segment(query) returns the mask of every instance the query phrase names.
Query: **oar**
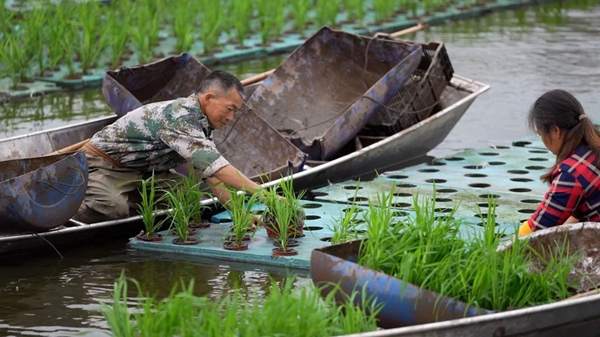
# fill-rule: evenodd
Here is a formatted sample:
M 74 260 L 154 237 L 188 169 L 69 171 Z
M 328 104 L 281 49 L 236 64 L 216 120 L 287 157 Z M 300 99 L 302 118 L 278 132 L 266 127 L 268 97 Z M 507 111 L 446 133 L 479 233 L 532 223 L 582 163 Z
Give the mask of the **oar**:
M 425 29 L 428 25 L 425 23 L 419 23 L 415 26 L 393 33 L 389 34 L 385 34 L 377 33 L 373 36 L 382 36 L 394 38 L 413 33 Z M 275 69 L 271 69 L 271 70 L 252 76 L 241 81 L 242 85 L 245 86 L 257 83 L 265 79 L 275 71 Z M 48 154 L 49 155 L 54 155 L 63 153 L 68 152 L 76 151 L 80 149 L 90 138 L 84 140 Z

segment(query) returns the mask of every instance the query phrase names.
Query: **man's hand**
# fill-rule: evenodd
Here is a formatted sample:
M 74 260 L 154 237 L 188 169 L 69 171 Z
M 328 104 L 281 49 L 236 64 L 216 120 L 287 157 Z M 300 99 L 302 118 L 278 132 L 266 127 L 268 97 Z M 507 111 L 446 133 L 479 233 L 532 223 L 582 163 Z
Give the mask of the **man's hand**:
M 254 218 L 251 223 L 251 227 L 253 230 L 257 230 L 260 227 L 264 227 L 264 222 L 262 221 L 262 217 L 259 215 L 255 215 Z

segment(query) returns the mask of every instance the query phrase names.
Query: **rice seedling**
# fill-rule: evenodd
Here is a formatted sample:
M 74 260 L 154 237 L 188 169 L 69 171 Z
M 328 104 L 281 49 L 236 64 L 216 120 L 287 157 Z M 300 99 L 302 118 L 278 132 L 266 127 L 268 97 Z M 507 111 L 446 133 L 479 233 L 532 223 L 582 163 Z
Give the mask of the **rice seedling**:
M 361 0 L 345 0 L 343 5 L 346 12 L 348 16 L 348 20 L 355 21 L 360 25 L 362 25 L 366 10 L 365 2 Z
M 272 37 L 276 40 L 280 39 L 283 32 L 283 26 L 285 22 L 286 14 L 286 6 L 284 0 L 273 0 L 272 3 L 271 8 L 273 19 Z
M 16 32 L 14 33 L 5 35 L 2 41 L 2 49 L 0 52 L 0 64 L 2 64 L 2 75 L 10 77 L 12 83 L 11 88 L 16 90 L 19 86 L 19 83 L 25 81 L 28 76 L 30 67 L 34 60 L 34 56 L 30 48 L 26 43 L 25 39 L 22 34 Z
M 50 17 L 47 29 L 48 34 L 47 55 L 48 58 L 47 63 L 47 67 L 54 68 L 63 61 L 67 61 L 67 58 L 72 60 L 73 55 L 71 54 L 66 55 L 66 51 L 63 45 L 66 41 L 71 39 L 72 31 L 71 27 L 73 22 L 69 16 L 72 11 L 70 9 L 72 5 L 68 3 L 62 3 L 55 6 L 53 13 Z
M 26 43 L 26 47 L 31 48 L 31 52 L 33 55 L 37 64 L 37 73 L 41 75 L 46 67 L 46 48 L 45 43 L 47 39 L 47 31 L 45 28 L 48 24 L 50 13 L 44 6 L 34 8 L 26 12 L 22 21 L 22 25 L 27 42 Z
M 233 245 L 233 248 L 242 248 L 244 239 L 248 231 L 252 229 L 252 225 L 256 215 L 253 211 L 254 206 L 257 202 L 258 196 L 256 193 L 248 197 L 243 193 L 239 193 L 234 189 L 228 189 L 231 197 L 225 205 L 230 211 L 233 224 L 231 227 L 230 236 L 230 243 L 225 242 L 224 247 Z
M 165 191 L 165 197 L 171 210 L 167 218 L 171 221 L 171 227 L 173 227 L 175 234 L 178 238 L 180 243 L 189 243 L 190 233 L 188 228 L 190 216 L 186 196 L 186 192 L 184 189 L 176 187 Z
M 217 45 L 222 31 L 225 20 L 225 15 L 220 4 L 219 0 L 201 0 L 203 10 L 203 15 L 201 19 L 201 37 L 204 47 L 203 53 L 208 54 L 212 53 Z
M 392 2 L 388 0 L 373 0 L 372 5 L 373 3 L 373 9 L 375 13 L 375 17 L 377 22 L 379 22 L 385 19 L 391 15 L 393 13 L 394 9 L 394 2 Z
M 274 20 L 273 16 L 271 12 L 271 0 L 259 0 L 255 2 L 257 6 L 258 14 L 259 30 L 259 34 L 261 38 L 261 42 L 263 46 L 267 45 L 272 34 L 272 29 L 274 25 Z
M 152 47 L 153 47 L 154 39 L 149 32 L 153 29 L 153 20 L 156 20 L 155 16 L 156 14 L 152 12 L 152 9 L 147 2 L 152 0 L 147 0 L 140 3 L 136 9 L 135 13 L 137 14 L 131 27 L 130 33 L 134 50 L 138 58 L 138 62 L 142 64 L 150 62 L 153 58 Z
M 156 240 L 156 233 L 167 219 L 167 217 L 159 221 L 156 221 L 156 214 L 155 212 L 157 204 L 159 204 L 164 196 L 157 198 L 156 193 L 155 177 L 153 173 L 149 178 L 141 180 L 141 187 L 140 191 L 141 199 L 141 203 L 137 204 L 138 212 L 141 216 L 146 230 L 137 237 L 143 240 Z
M 333 226 L 330 227 L 330 229 L 333 233 L 331 240 L 331 244 L 336 244 L 345 242 L 353 240 L 358 238 L 358 235 L 356 231 L 359 224 L 360 223 L 358 218 L 361 210 L 356 203 L 351 203 L 342 211 L 339 219 L 335 219 Z M 358 196 L 359 186 L 358 184 L 354 194 L 354 200 Z
M 202 215 L 207 206 L 202 205 L 202 199 L 209 193 L 201 188 L 202 180 L 196 176 L 193 166 L 191 166 L 188 175 L 180 182 L 180 188 L 186 191 L 186 204 L 188 209 L 188 213 L 190 217 L 190 227 L 202 227 Z
M 334 26 L 336 22 L 337 15 L 340 9 L 341 0 L 316 0 L 315 7 L 317 18 L 316 16 L 316 21 L 319 26 L 329 25 Z
M 77 15 L 80 19 L 81 31 L 77 39 L 74 44 L 76 45 L 75 51 L 80 60 L 80 65 L 83 75 L 89 74 L 89 69 L 97 64 L 100 55 L 103 51 L 106 45 L 107 37 L 107 27 L 100 18 L 99 11 L 98 2 L 86 2 L 78 5 L 77 10 Z
M 148 43 L 150 47 L 154 47 L 158 45 L 159 33 L 160 30 L 161 16 L 165 11 L 165 4 L 163 0 L 140 0 L 135 10 L 138 14 L 138 24 L 148 36 Z M 191 6 L 194 3 L 190 3 Z
M 252 1 L 248 0 L 238 0 L 232 7 L 232 15 L 235 19 L 232 23 L 232 28 L 235 28 L 235 34 L 240 45 L 243 46 L 243 43 L 247 38 L 251 30 L 250 24 L 254 9 Z
M 176 37 L 176 42 L 175 51 L 178 53 L 189 52 L 194 42 L 194 25 L 195 21 L 194 19 L 196 15 L 195 11 L 188 8 L 184 6 L 177 6 L 173 23 L 173 31 Z
M 571 285 L 568 278 L 570 267 L 574 265 L 577 256 L 567 254 L 569 249 L 558 247 L 556 253 L 550 254 L 536 252 L 528 245 L 526 240 L 515 241 L 509 250 L 499 252 L 500 239 L 498 235 L 495 217 L 495 206 L 491 199 L 489 203 L 487 221 L 481 234 L 472 235 L 466 239 L 459 235 L 462 223 L 452 217 L 439 218 L 435 216 L 435 197 L 419 202 L 416 196 L 414 201 L 415 217 L 403 223 L 391 224 L 388 208 L 391 204 L 392 191 L 388 194 L 382 192 L 378 198 L 379 208 L 370 202 L 367 223 L 368 240 L 362 242 L 359 263 L 394 276 L 402 280 L 479 307 L 494 310 L 523 307 L 546 303 L 568 297 Z M 534 256 L 545 266 L 544 270 L 535 267 L 537 262 Z
M 373 331 L 377 329 L 375 316 L 381 307 L 357 292 L 345 297 L 344 303 L 337 307 L 335 300 L 336 291 L 332 291 L 327 297 L 321 298 L 319 289 L 310 284 L 299 289 L 294 288 L 295 278 L 287 278 L 280 286 L 275 284 L 270 287 L 265 295 L 252 293 L 246 296 L 242 290 L 235 290 L 223 297 L 212 300 L 207 297 L 198 297 L 193 294 L 194 281 L 174 287 L 166 299 L 159 301 L 143 292 L 138 282 L 131 280 L 138 289 L 138 299 L 134 308 L 128 308 L 127 281 L 123 274 L 115 283 L 112 303 L 101 302 L 102 312 L 107 321 L 113 335 L 119 337 L 148 336 L 253 336 L 330 336 Z
M 266 209 L 263 215 L 263 221 L 267 230 L 268 236 L 275 239 L 276 243 L 280 246 L 283 251 L 287 251 L 290 236 L 295 237 L 303 236 L 302 229 L 304 221 L 304 212 L 298 200 L 304 195 L 304 191 L 297 194 L 294 191 L 292 178 L 282 179 L 279 186 L 275 186 L 264 189 L 261 193 L 261 201 L 265 204 Z M 282 196 L 277 193 L 281 190 Z
M 113 68 L 117 68 L 121 63 L 121 59 L 125 52 L 129 38 L 129 23 L 133 17 L 132 12 L 129 8 L 124 8 L 111 9 L 107 14 L 107 23 L 108 45 L 110 49 L 110 66 Z M 127 4 L 128 2 L 124 0 L 123 4 Z
M 291 2 L 294 18 L 294 23 L 296 30 L 301 34 L 299 35 L 304 36 L 306 28 L 306 24 L 308 11 L 311 6 L 311 0 L 292 0 Z

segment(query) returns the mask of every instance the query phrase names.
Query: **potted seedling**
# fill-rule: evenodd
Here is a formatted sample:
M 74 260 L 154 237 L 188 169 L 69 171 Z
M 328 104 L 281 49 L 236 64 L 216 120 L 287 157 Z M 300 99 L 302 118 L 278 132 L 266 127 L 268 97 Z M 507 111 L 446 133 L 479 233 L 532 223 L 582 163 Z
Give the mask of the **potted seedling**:
M 201 179 L 196 178 L 193 167 L 191 167 L 188 175 L 181 183 L 181 188 L 186 191 L 186 204 L 188 208 L 188 214 L 190 215 L 189 226 L 192 229 L 201 229 L 210 227 L 210 223 L 206 220 L 202 219 L 202 214 L 206 206 L 202 205 L 201 202 L 204 196 L 209 194 L 201 188 Z
M 249 245 L 243 241 L 250 240 L 251 236 L 247 234 L 248 230 L 252 228 L 252 225 L 255 218 L 255 214 L 252 210 L 257 201 L 258 195 L 254 194 L 248 198 L 244 193 L 239 193 L 235 190 L 229 188 L 230 198 L 225 206 L 228 207 L 231 214 L 233 224 L 230 231 L 223 244 L 223 248 L 230 250 L 247 250 Z
M 272 207 L 269 211 L 275 219 L 276 226 L 272 226 L 271 229 L 276 235 L 275 240 L 277 248 L 273 248 L 273 256 L 289 256 L 298 254 L 296 250 L 289 248 L 290 235 L 290 231 L 293 231 L 293 227 L 292 223 L 294 210 L 290 208 L 288 204 L 283 200 L 281 200 L 272 204 Z
M 144 223 L 145 229 L 137 235 L 137 240 L 148 241 L 161 241 L 162 237 L 158 234 L 156 232 L 163 224 L 166 220 L 166 218 L 160 221 L 156 221 L 156 215 L 155 213 L 156 205 L 162 201 L 162 197 L 157 199 L 156 196 L 154 172 L 149 178 L 141 180 L 141 188 L 140 192 L 141 198 L 141 203 L 137 204 L 138 212 L 142 218 L 142 222 Z
M 267 188 L 262 192 L 262 200 L 266 207 L 263 216 L 263 222 L 267 230 L 268 236 L 275 239 L 278 235 L 280 223 L 274 211 L 277 207 L 282 206 L 289 210 L 291 217 L 290 219 L 291 223 L 287 225 L 290 232 L 290 237 L 297 238 L 304 236 L 303 231 L 305 216 L 304 211 L 299 202 L 305 192 L 303 191 L 297 194 L 294 191 L 293 184 L 293 180 L 291 178 L 282 180 L 279 186 Z M 281 195 L 277 193 L 280 191 Z
M 189 237 L 196 234 L 194 232 L 190 232 L 189 225 L 190 216 L 186 198 L 186 191 L 180 188 L 175 188 L 166 191 L 166 198 L 171 209 L 169 216 L 174 234 L 178 237 L 173 240 L 173 244 L 188 245 L 196 244 L 200 241 Z

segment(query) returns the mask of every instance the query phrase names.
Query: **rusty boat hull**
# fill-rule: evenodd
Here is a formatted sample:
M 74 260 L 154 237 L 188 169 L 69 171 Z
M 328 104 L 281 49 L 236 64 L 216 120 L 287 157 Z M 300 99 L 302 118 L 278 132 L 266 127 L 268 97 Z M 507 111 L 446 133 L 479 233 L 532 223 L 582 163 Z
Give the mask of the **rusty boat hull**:
M 359 289 L 363 284 L 366 290 L 385 306 L 380 315 L 382 326 L 395 328 L 346 336 L 363 337 L 449 337 L 454 336 L 469 337 L 524 336 L 528 337 L 539 336 L 557 337 L 570 336 L 597 336 L 600 323 L 600 291 L 596 288 L 600 279 L 600 223 L 580 223 L 560 226 L 536 232 L 530 236 L 529 243 L 536 250 L 553 250 L 565 243 L 569 248 L 569 253 L 582 253 L 582 258 L 570 273 L 583 282 L 575 289 L 583 293 L 561 301 L 531 307 L 500 312 L 478 311 L 450 300 L 445 307 L 445 311 L 436 316 L 429 301 L 436 301 L 435 294 L 412 286 L 386 275 L 382 275 L 356 264 L 358 247 L 357 242 L 328 247 L 313 251 L 311 259 L 311 276 L 315 282 L 330 281 L 336 283 L 340 282 L 344 291 L 352 290 L 355 283 Z M 400 294 L 397 287 L 404 287 L 404 292 Z M 509 243 L 500 249 L 506 249 L 510 247 Z M 439 298 L 442 303 L 448 298 Z M 453 309 L 467 309 L 462 312 Z M 593 284 L 586 284 L 591 280 Z
M 88 170 L 86 158 L 83 152 L 10 160 L 0 162 L 0 233 L 19 231 L 45 231 L 59 226 L 67 222 L 76 213 L 84 198 L 88 180 Z

